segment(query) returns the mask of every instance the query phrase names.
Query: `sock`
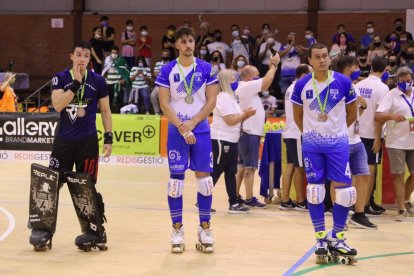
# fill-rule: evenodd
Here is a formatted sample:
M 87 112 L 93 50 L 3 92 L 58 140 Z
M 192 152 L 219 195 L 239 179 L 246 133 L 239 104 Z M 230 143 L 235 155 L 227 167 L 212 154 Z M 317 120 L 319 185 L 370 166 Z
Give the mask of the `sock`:
M 350 207 L 345 207 L 341 205 L 340 205 L 335 202 L 334 204 L 333 211 L 333 226 L 332 237 L 336 238 L 336 234 L 343 231 L 344 230 Z
M 325 231 L 324 203 L 316 204 L 314 204 L 308 203 L 308 207 L 310 216 L 312 221 L 313 227 L 314 225 L 315 232 L 324 231 Z
M 205 196 L 198 192 L 197 195 L 197 199 L 199 211 L 200 226 L 202 223 L 203 222 L 210 222 L 212 201 L 212 195 L 206 196 Z
M 181 196 L 177 198 L 175 198 L 168 196 L 168 201 L 170 212 L 170 214 L 172 221 L 173 224 L 178 223 L 182 223 L 182 219 L 183 201 L 183 197 Z

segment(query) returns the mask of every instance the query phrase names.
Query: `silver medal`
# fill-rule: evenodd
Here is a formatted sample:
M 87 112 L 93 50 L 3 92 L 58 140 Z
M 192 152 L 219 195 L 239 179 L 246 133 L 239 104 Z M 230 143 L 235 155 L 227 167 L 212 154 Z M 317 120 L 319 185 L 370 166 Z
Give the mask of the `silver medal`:
M 77 110 L 77 116 L 80 117 L 84 117 L 86 115 L 86 111 L 85 108 L 81 107 L 78 107 Z
M 188 104 L 192 104 L 194 101 L 194 97 L 191 95 L 186 95 L 185 98 L 185 102 Z
M 321 122 L 326 122 L 328 119 L 328 114 L 324 112 L 320 113 L 318 115 L 318 120 Z

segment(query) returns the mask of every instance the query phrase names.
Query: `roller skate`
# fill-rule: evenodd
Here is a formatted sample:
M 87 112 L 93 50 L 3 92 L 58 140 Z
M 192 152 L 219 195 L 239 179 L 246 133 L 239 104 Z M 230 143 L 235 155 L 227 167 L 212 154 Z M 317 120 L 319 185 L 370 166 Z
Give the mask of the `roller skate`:
M 52 234 L 49 232 L 42 230 L 32 230 L 29 242 L 34 246 L 34 251 L 45 251 L 48 249 L 50 250 L 52 247 Z
M 107 240 L 105 231 L 103 231 L 102 235 L 98 236 L 99 235 L 95 232 L 86 232 L 76 237 L 75 241 L 75 245 L 81 250 L 88 252 L 92 250 L 97 248 L 102 251 L 106 251 L 108 248 L 106 245 Z
M 336 238 L 332 237 L 333 238 L 328 238 L 329 245 L 329 249 L 333 257 L 333 261 L 341 263 L 345 265 L 352 265 L 358 262 L 355 258 L 357 254 L 357 251 L 349 246 L 345 243 L 344 233 L 343 231 L 336 234 Z
M 315 233 L 315 234 L 317 241 L 315 246 L 316 264 L 325 264 L 332 263 L 333 259 L 329 251 L 329 244 L 327 238 L 327 232 L 325 231 L 320 231 Z
M 210 223 L 208 222 L 202 222 L 202 223 L 198 228 L 198 237 L 199 241 L 196 245 L 196 249 L 201 252 L 206 253 L 213 253 L 214 249 L 213 247 L 214 243 L 214 238 L 212 232 L 210 228 Z
M 180 223 L 177 223 L 173 224 L 173 230 L 171 236 L 171 246 L 172 244 L 171 252 L 174 253 L 182 253 L 185 251 L 184 236 L 184 229 L 182 224 Z

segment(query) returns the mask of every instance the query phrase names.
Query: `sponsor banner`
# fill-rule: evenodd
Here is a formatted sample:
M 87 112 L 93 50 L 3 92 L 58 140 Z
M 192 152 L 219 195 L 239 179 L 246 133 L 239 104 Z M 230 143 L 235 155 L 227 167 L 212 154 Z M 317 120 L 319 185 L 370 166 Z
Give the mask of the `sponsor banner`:
M 112 119 L 113 137 L 112 154 L 118 156 L 124 155 L 128 156 L 135 155 L 139 156 L 143 155 L 148 156 L 160 156 L 160 116 L 142 115 L 127 115 L 113 114 Z M 103 142 L 103 135 L 104 131 L 99 113 L 97 115 L 97 120 L 98 138 L 100 142 L 100 150 L 102 150 Z
M 107 157 L 99 156 L 99 164 L 123 165 L 152 166 L 168 166 L 168 159 L 164 157 L 158 156 L 113 156 Z M 34 163 L 49 164 L 50 152 L 46 151 L 34 151 L 28 152 L 24 151 L 20 151 L 2 150 L 0 153 L 0 162 L 15 161 L 19 161 L 23 162 Z
M 0 115 L 0 150 L 28 150 L 47 151 L 52 149 L 55 135 L 58 129 L 59 113 L 4 113 Z

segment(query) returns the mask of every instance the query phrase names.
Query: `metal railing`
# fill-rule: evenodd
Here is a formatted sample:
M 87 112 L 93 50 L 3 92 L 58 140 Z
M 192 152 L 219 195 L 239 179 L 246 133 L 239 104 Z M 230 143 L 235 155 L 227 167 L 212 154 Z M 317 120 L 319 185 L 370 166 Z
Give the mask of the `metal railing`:
M 40 109 L 40 108 L 42 105 L 40 95 L 41 97 L 41 91 L 46 87 L 49 85 L 50 85 L 50 89 L 51 91 L 51 86 L 52 80 L 50 80 L 47 82 L 34 92 L 27 97 L 26 98 L 24 101 L 25 105 L 25 109 L 26 113 L 28 109 L 28 104 L 30 99 L 37 94 L 37 106 L 35 110 Z M 49 100 L 45 101 L 46 102 Z

